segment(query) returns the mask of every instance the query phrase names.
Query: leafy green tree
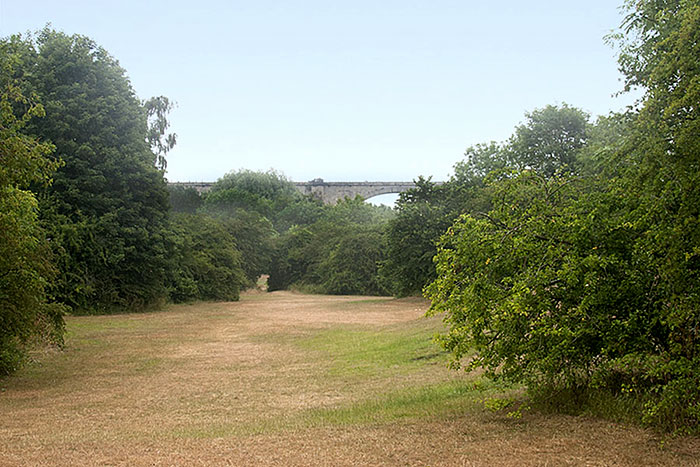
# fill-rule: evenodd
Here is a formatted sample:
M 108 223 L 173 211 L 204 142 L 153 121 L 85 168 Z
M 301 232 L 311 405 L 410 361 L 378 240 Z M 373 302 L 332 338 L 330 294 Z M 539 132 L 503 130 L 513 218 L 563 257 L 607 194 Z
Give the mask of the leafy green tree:
M 311 227 L 293 226 L 274 240 L 273 256 L 270 266 L 268 284 L 268 290 L 272 291 L 288 289 L 291 285 L 302 283 L 306 274 L 317 259 L 317 253 L 315 249 L 315 235 Z
M 589 115 L 579 109 L 564 104 L 560 107 L 550 105 L 526 114 L 527 123 L 516 127 L 515 133 L 509 142 L 509 165 L 520 170 L 529 169 L 546 176 L 553 176 L 557 171 L 566 170 L 576 174 L 577 153 L 586 143 L 588 138 L 587 131 Z
M 301 194 L 296 189 L 291 181 L 275 171 L 257 172 L 246 170 L 228 173 L 217 181 L 206 196 L 204 207 L 207 212 L 223 214 L 234 212 L 239 209 L 251 212 L 255 212 L 266 217 L 274 223 L 276 214 L 280 212 L 301 198 Z
M 700 326 L 700 248 L 700 143 L 697 136 L 700 131 L 700 111 L 697 104 L 700 100 L 700 69 L 697 58 L 700 51 L 700 5 L 692 1 L 653 1 L 626 2 L 627 13 L 619 40 L 621 49 L 620 66 L 626 77 L 626 87 L 638 87 L 645 91 L 631 136 L 621 155 L 626 164 L 622 167 L 618 197 L 631 197 L 637 201 L 626 220 L 641 232 L 635 243 L 636 256 L 652 259 L 648 271 L 656 279 L 648 292 L 656 321 L 662 324 L 661 344 L 652 352 L 639 356 L 645 373 L 657 383 L 655 389 L 661 396 L 648 404 L 647 418 L 654 421 L 670 420 L 685 426 L 700 426 L 700 341 L 698 333 Z
M 484 366 L 491 375 L 525 382 L 534 387 L 545 385 L 575 389 L 591 384 L 593 374 L 602 367 L 603 359 L 622 357 L 628 349 L 641 349 L 653 344 L 653 328 L 644 326 L 650 319 L 643 304 L 650 280 L 636 268 L 641 265 L 630 262 L 634 229 L 621 227 L 616 199 L 605 192 L 605 184 L 592 185 L 568 176 L 547 177 L 531 172 L 523 172 L 518 177 L 494 182 L 494 208 L 486 214 L 462 216 L 442 237 L 437 261 L 438 277 L 425 291 L 432 302 L 431 313 L 445 313 L 451 330 L 441 338 L 444 346 L 455 354 L 457 363 L 475 349 L 476 355 L 469 363 L 470 368 Z
M 286 206 L 274 216 L 276 220 L 275 226 L 279 232 L 284 232 L 295 226 L 308 226 L 319 220 L 325 212 L 322 200 L 315 197 L 303 197 Z
M 421 177 L 416 182 L 417 187 L 400 194 L 397 204 L 397 216 L 388 222 L 386 234 L 386 257 L 381 266 L 381 274 L 385 283 L 389 285 L 392 294 L 399 296 L 419 295 L 426 284 L 435 279 L 435 268 L 432 260 L 437 251 L 436 241 L 452 223 L 456 214 L 450 208 L 448 201 L 450 186 L 439 186 Z
M 75 312 L 107 311 L 120 308 L 140 308 L 158 303 L 166 297 L 164 232 L 168 207 L 168 196 L 162 174 L 152 165 L 155 158 L 148 144 L 147 112 L 136 97 L 124 71 L 108 53 L 88 38 L 77 35 L 71 36 L 45 28 L 35 36 L 11 39 L 10 45 L 21 56 L 18 70 L 26 77 L 29 87 L 41 96 L 47 117 L 30 123 L 28 131 L 55 144 L 57 154 L 66 164 L 54 174 L 54 184 L 40 192 L 40 210 L 43 224 L 51 237 L 60 273 L 53 289 L 58 299 L 71 306 Z
M 454 174 L 448 182 L 439 186 L 421 178 L 416 182 L 417 187 L 402 194 L 397 204 L 398 215 L 391 221 L 387 233 L 387 258 L 382 266 L 382 273 L 393 294 L 400 296 L 420 294 L 423 288 L 437 277 L 432 259 L 437 252 L 436 244 L 443 233 L 461 214 L 487 212 L 491 205 L 491 193 L 485 182 L 488 177 L 506 179 L 521 170 L 532 170 L 544 176 L 551 177 L 557 172 L 578 173 L 580 169 L 577 156 L 588 140 L 588 114 L 565 104 L 560 107 L 550 106 L 526 114 L 526 123 L 517 127 L 513 136 L 505 143 L 480 144 L 467 148 L 464 160 L 456 163 Z
M 242 256 L 242 267 L 249 286 L 253 286 L 256 282 L 260 275 L 268 273 L 273 254 L 273 240 L 276 234 L 273 226 L 267 218 L 256 213 L 238 209 L 231 216 L 223 217 L 218 217 L 227 231 L 233 236 L 237 248 Z
M 358 197 L 354 199 L 345 199 L 332 206 L 323 206 L 320 216 L 316 222 L 303 226 L 296 225 L 280 235 L 275 241 L 275 252 L 272 264 L 269 285 L 272 290 L 290 287 L 299 287 L 303 290 L 326 293 L 356 293 L 379 294 L 385 292 L 378 274 L 378 262 L 383 259 L 384 242 L 380 234 L 394 214 L 390 208 L 373 206 L 364 202 L 362 198 Z M 358 249 L 351 253 L 352 248 Z
M 462 216 L 442 238 L 437 259 L 438 277 L 427 289 L 433 313 L 445 313 L 449 328 L 441 342 L 455 354 L 457 364 L 475 350 L 467 365 L 485 367 L 490 374 L 528 383 L 530 388 L 565 389 L 580 394 L 593 389 L 604 390 L 623 398 L 632 392 L 644 403 L 643 420 L 667 429 L 695 431 L 700 424 L 700 347 L 698 339 L 700 301 L 697 292 L 700 282 L 699 252 L 700 236 L 700 153 L 697 139 L 699 90 L 697 61 L 700 32 L 700 6 L 695 2 L 642 0 L 627 3 L 629 14 L 617 39 L 621 41 L 620 65 L 627 76 L 627 85 L 643 87 L 645 94 L 636 113 L 606 117 L 584 131 L 583 146 L 564 144 L 544 161 L 556 161 L 560 168 L 530 162 L 504 177 L 490 177 L 491 210 Z M 511 142 L 523 136 L 518 130 Z
M 452 179 L 455 185 L 466 188 L 475 187 L 483 187 L 485 178 L 494 171 L 504 171 L 512 166 L 512 155 L 510 149 L 507 145 L 492 142 L 488 144 L 479 144 L 470 147 L 464 152 L 465 159 L 455 164 L 455 170 Z
M 29 188 L 30 184 L 49 184 L 51 173 L 61 165 L 49 156 L 55 151 L 53 146 L 25 133 L 26 126 L 32 119 L 44 117 L 44 110 L 36 95 L 30 94 L 28 98 L 22 91 L 22 81 L 17 77 L 16 68 L 20 63 L 20 56 L 12 50 L 15 39 L 0 41 L 0 376 L 11 373 L 18 368 L 24 353 L 24 347 L 31 338 L 43 334 L 55 343 L 61 344 L 63 333 L 63 309 L 59 304 L 48 304 L 46 287 L 54 272 L 50 259 L 50 249 L 39 223 L 36 198 Z

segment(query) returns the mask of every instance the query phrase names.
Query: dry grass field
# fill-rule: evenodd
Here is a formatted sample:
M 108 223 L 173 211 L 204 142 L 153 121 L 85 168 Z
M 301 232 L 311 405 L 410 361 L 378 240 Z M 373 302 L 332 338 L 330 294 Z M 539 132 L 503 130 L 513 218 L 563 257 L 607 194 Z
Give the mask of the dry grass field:
M 278 292 L 247 294 L 238 303 L 206 303 L 172 306 L 157 313 L 69 318 L 66 350 L 36 356 L 36 361 L 11 378 L 0 380 L 0 466 L 87 465 L 128 466 L 193 465 L 299 465 L 513 466 L 542 465 L 630 466 L 647 465 L 700 465 L 700 440 L 693 438 L 665 438 L 650 431 L 590 418 L 524 412 L 521 418 L 508 417 L 508 409 L 494 412 L 485 408 L 484 400 L 517 396 L 518 390 L 500 388 L 476 375 L 466 375 L 446 369 L 447 358 L 430 340 L 442 325 L 439 319 L 422 318 L 427 303 L 416 299 L 399 300 L 364 297 L 327 297 Z

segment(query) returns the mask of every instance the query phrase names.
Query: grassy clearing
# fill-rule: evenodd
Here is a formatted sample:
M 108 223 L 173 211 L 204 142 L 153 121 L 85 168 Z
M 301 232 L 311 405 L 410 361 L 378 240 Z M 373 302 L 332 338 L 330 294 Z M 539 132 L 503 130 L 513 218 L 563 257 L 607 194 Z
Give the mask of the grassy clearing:
M 39 355 L 36 362 L 13 377 L 0 381 L 0 465 L 226 465 L 531 465 L 571 463 L 638 465 L 689 464 L 699 459 L 700 446 L 695 438 L 676 439 L 661 449 L 659 438 L 651 432 L 584 418 L 526 412 L 520 420 L 508 416 L 520 394 L 518 388 L 503 388 L 477 375 L 466 375 L 446 369 L 448 357 L 433 344 L 432 337 L 443 325 L 439 320 L 422 318 L 426 304 L 419 300 L 310 296 L 289 293 L 247 294 L 241 302 L 180 305 L 152 314 L 69 317 L 66 350 Z M 641 449 L 645 453 L 642 464 L 634 453 Z

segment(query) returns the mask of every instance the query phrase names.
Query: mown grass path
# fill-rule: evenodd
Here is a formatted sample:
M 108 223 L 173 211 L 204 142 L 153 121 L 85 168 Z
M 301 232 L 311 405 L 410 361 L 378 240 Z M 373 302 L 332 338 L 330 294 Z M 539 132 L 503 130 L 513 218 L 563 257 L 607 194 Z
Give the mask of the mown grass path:
M 700 441 L 690 438 L 665 440 L 649 431 L 592 419 L 525 412 L 521 419 L 509 417 L 506 410 L 494 413 L 484 408 L 483 399 L 500 396 L 500 390 L 478 376 L 457 373 L 446 369 L 447 357 L 430 341 L 441 326 L 439 319 L 422 318 L 428 304 L 418 299 L 398 300 L 364 297 L 332 297 L 279 293 L 246 295 L 238 303 L 206 303 L 172 306 L 157 313 L 69 318 L 66 350 L 37 356 L 37 361 L 11 378 L 0 380 L 0 465 L 411 465 L 700 465 Z

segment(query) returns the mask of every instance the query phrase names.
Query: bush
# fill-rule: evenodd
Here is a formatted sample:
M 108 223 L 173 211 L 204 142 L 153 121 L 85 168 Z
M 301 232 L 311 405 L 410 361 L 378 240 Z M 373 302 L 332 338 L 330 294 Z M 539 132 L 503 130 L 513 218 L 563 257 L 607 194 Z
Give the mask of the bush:
M 248 283 L 241 265 L 241 256 L 236 246 L 235 239 L 222 222 L 200 215 L 179 214 L 174 216 L 171 222 L 171 260 L 169 290 L 170 298 L 176 302 L 196 300 L 224 300 L 231 301 L 238 300 L 241 289 Z

